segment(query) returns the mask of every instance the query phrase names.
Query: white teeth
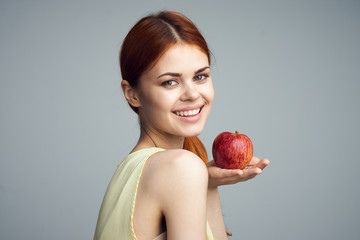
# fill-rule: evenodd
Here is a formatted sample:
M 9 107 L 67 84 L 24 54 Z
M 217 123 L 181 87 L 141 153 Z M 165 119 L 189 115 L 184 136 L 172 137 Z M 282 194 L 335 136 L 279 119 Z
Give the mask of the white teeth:
M 200 112 L 200 108 L 197 109 L 188 111 L 178 111 L 174 112 L 177 114 L 175 115 L 182 116 L 192 116 L 198 114 Z

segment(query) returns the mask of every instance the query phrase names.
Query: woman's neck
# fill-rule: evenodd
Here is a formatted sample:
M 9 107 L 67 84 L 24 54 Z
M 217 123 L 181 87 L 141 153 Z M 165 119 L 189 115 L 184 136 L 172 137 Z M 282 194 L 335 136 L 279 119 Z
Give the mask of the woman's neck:
M 148 129 L 142 128 L 141 127 L 140 137 L 137 143 L 132 152 L 145 148 L 153 147 L 157 147 L 167 149 L 182 149 L 183 147 L 184 141 L 184 137 L 169 135 L 164 135 Z

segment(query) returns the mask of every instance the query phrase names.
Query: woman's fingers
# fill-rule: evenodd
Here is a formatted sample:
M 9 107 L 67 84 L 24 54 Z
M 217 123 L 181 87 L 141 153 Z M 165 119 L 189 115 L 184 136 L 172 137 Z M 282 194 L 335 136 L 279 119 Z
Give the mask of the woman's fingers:
M 248 165 L 247 168 L 255 166 L 261 169 L 263 169 L 270 164 L 270 161 L 266 158 L 265 158 L 261 160 L 257 157 L 253 156 Z M 207 164 L 208 167 L 216 166 L 216 164 L 214 160 L 210 161 Z
M 209 172 L 212 177 L 219 178 L 223 178 L 237 176 L 242 174 L 242 171 L 238 169 L 224 169 L 214 166 L 213 167 L 209 167 Z
M 261 160 L 257 157 L 253 156 L 248 165 L 252 165 L 251 166 L 258 164 L 260 161 Z
M 261 169 L 263 169 L 270 164 L 270 161 L 269 160 L 265 158 L 265 159 L 262 160 L 257 163 L 256 166 L 257 167 Z

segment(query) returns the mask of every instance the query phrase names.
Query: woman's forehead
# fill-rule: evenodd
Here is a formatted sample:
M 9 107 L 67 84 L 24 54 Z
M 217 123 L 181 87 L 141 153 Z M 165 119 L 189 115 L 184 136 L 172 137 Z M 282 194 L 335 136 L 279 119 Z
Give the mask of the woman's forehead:
M 192 45 L 180 44 L 176 44 L 168 49 L 159 59 L 149 71 L 155 74 L 160 72 L 164 72 L 171 71 L 169 72 L 186 71 L 195 71 L 199 69 L 209 65 L 209 60 L 206 54 L 202 51 L 201 51 L 199 47 Z

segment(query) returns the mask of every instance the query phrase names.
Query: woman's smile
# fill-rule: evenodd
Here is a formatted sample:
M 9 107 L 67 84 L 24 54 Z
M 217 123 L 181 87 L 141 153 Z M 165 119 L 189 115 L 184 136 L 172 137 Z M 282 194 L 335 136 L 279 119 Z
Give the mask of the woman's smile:
M 177 117 L 179 119 L 186 122 L 196 122 L 201 119 L 202 113 L 201 115 L 201 111 L 203 107 L 202 105 L 201 107 L 195 108 L 188 110 L 183 110 L 175 111 L 174 113 Z
M 190 117 L 195 115 L 199 113 L 200 112 L 200 108 L 199 108 L 195 110 L 185 111 L 176 112 L 176 115 L 180 116 L 184 117 L 182 116 L 188 117 L 188 116 Z
M 177 115 L 183 117 L 183 116 L 188 117 L 194 116 L 195 115 L 199 113 L 200 112 L 200 108 L 197 109 L 188 111 L 183 111 L 177 112 L 179 111 L 175 112 L 176 114 Z
M 199 113 L 201 110 L 203 106 L 202 104 L 202 106 L 190 107 L 185 108 L 178 110 L 174 111 L 175 114 L 179 116 L 180 116 L 184 117 L 182 116 L 188 117 L 188 116 L 190 117 L 195 115 Z

